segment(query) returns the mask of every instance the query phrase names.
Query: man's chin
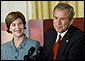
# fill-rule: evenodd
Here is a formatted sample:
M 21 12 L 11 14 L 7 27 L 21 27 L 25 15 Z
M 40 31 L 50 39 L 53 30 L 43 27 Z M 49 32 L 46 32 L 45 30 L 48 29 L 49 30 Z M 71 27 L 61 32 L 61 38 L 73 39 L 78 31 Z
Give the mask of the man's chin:
M 57 32 L 62 33 L 62 30 L 56 30 Z
M 57 32 L 62 33 L 66 31 L 67 30 L 62 29 L 64 30 L 56 30 Z

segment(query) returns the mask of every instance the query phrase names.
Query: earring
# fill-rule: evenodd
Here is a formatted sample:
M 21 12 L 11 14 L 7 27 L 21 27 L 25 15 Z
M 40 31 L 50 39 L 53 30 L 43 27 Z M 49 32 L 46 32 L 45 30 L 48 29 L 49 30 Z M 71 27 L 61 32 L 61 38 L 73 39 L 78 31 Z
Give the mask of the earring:
M 26 29 L 26 27 L 23 28 Z
M 8 30 L 11 31 L 11 29 Z

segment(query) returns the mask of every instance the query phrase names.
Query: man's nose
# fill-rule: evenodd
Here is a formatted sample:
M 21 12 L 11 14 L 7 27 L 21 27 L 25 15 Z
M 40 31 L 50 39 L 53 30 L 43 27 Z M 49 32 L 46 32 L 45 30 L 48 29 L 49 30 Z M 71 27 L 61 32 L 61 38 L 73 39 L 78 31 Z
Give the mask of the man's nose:
M 61 20 L 59 17 L 57 20 L 58 25 L 59 23 L 60 25 Z

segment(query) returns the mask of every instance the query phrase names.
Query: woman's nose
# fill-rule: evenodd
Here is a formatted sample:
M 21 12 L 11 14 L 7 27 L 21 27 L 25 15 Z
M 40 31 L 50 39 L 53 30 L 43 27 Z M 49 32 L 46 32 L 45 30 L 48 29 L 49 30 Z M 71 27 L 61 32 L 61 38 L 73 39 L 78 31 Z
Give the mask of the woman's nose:
M 19 27 L 19 25 L 16 25 L 17 30 Z

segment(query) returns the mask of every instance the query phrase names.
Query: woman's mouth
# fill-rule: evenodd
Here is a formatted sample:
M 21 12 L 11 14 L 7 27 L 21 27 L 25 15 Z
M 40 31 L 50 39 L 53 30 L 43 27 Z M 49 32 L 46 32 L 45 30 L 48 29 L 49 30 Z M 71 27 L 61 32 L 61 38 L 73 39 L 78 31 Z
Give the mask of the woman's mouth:
M 22 30 L 17 30 L 14 32 L 20 33 L 21 31 Z

